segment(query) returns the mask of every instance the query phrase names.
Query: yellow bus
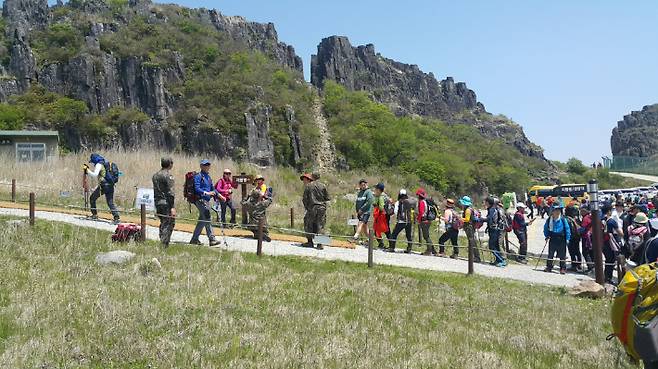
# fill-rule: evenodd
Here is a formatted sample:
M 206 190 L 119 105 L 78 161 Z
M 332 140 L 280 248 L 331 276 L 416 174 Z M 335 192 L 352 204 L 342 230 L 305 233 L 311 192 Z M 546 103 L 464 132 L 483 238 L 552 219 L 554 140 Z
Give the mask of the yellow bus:
M 584 199 L 588 199 L 587 188 L 587 184 L 563 184 L 557 186 L 554 190 L 554 197 L 561 197 L 563 201 L 568 203 L 570 198 L 577 198 L 580 203 Z
M 555 196 L 554 190 L 558 186 L 552 185 L 536 185 L 528 188 L 528 195 L 531 200 L 533 204 L 536 204 L 537 197 L 541 197 L 545 198 L 549 196 Z

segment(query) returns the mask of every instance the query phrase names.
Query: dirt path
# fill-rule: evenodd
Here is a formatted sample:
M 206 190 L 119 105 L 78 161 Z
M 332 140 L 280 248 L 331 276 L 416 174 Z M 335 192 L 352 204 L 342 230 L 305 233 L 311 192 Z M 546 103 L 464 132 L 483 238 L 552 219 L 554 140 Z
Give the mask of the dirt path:
M 611 174 L 615 174 L 620 175 L 626 177 L 634 178 L 642 180 L 650 181 L 654 183 L 658 183 L 658 176 L 647 175 L 631 173 L 617 172 L 611 172 Z
M 548 274 L 538 270 L 533 270 L 532 265 L 521 265 L 513 264 L 505 268 L 499 268 L 483 264 L 475 264 L 475 272 L 480 275 L 519 281 L 535 284 L 570 287 L 577 284 L 583 280 L 592 280 L 588 276 L 573 274 L 562 275 L 555 273 Z M 363 247 L 351 249 L 333 247 L 322 250 L 309 249 L 300 247 L 296 242 L 274 240 L 270 243 L 266 243 L 263 250 L 265 254 L 276 256 L 283 255 L 291 255 L 309 257 L 327 260 L 340 260 L 365 264 L 368 256 L 367 249 Z M 375 251 L 374 256 L 375 264 L 396 266 L 447 272 L 466 273 L 467 269 L 467 262 L 462 259 L 455 260 L 446 258 L 427 257 L 416 254 L 390 253 Z M 63 222 L 74 225 L 99 229 L 113 233 L 115 226 L 106 221 L 90 221 L 79 215 L 39 210 L 34 214 L 37 218 L 46 220 Z M 239 252 L 255 252 L 257 240 L 227 236 L 219 239 L 223 242 L 219 248 Z M 0 215 L 27 217 L 29 211 L 22 209 L 0 208 Z M 175 231 L 172 237 L 172 241 L 178 243 L 187 243 L 191 237 L 189 232 Z M 157 240 L 158 228 L 150 225 L 147 228 L 147 237 L 152 240 Z M 201 236 L 202 242 L 207 242 L 207 238 Z
M 335 149 L 331 140 L 331 136 L 327 120 L 323 112 L 321 98 L 317 97 L 313 106 L 313 115 L 319 131 L 319 143 L 315 150 L 316 162 L 318 167 L 316 169 L 324 173 L 329 172 L 334 170 L 336 161 L 335 154 Z

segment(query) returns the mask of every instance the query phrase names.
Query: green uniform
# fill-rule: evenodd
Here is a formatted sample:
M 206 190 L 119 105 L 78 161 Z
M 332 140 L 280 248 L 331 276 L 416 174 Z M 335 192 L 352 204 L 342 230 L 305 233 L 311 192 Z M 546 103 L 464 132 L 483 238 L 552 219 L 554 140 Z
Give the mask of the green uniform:
M 325 185 L 318 181 L 314 181 L 305 185 L 303 196 L 303 204 L 306 211 L 304 218 L 304 230 L 307 234 L 307 238 L 311 244 L 315 234 L 323 234 L 326 222 L 326 211 L 327 209 L 326 202 L 331 201 Z
M 174 192 L 174 176 L 166 169 L 162 169 L 153 175 L 152 179 L 154 191 L 154 198 L 157 214 L 160 220 L 159 235 L 161 243 L 166 246 L 170 243 L 171 235 L 174 229 L 175 223 L 175 218 L 171 217 L 171 210 L 174 206 L 175 195 Z
M 249 220 L 248 229 L 252 231 L 255 237 L 258 237 L 258 231 L 259 223 L 262 218 L 263 221 L 263 235 L 265 238 L 269 238 L 269 232 L 267 228 L 267 224 L 266 209 L 270 206 L 272 202 L 271 198 L 267 198 L 259 199 L 259 197 L 250 196 L 241 202 L 243 207 L 245 207 L 249 215 Z

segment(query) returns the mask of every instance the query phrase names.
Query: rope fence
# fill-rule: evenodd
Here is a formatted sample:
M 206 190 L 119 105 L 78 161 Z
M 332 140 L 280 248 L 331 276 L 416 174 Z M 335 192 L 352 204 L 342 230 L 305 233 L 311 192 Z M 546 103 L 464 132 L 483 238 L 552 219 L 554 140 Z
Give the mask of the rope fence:
M 207 224 L 220 229 L 224 244 L 228 249 L 227 237 L 223 231 L 228 228 L 254 232 L 257 239 L 257 254 L 262 256 L 262 246 L 264 229 L 274 230 L 281 233 L 315 237 L 319 236 L 348 241 L 354 240 L 353 236 L 345 235 L 314 233 L 292 228 L 268 225 L 262 220 L 257 224 L 240 224 L 197 219 L 181 216 L 171 216 L 167 214 L 154 213 L 152 219 L 161 218 L 172 218 L 183 222 Z M 34 225 L 37 205 L 45 207 L 58 208 L 64 208 L 89 211 L 93 208 L 60 203 L 37 202 L 35 193 L 30 191 L 28 200 L 19 200 L 15 194 L 18 187 L 24 188 L 49 189 L 42 187 L 18 184 L 13 179 L 11 183 L 0 182 L 0 185 L 11 186 L 12 190 L 11 197 L 11 202 L 29 204 L 29 225 Z M 572 265 L 577 264 L 583 266 L 593 266 L 593 261 L 567 259 L 563 260 L 545 257 L 541 254 L 528 253 L 524 255 L 504 249 L 505 245 L 501 245 L 500 253 L 507 257 L 521 258 L 538 261 L 568 262 Z M 467 249 L 469 262 L 468 275 L 473 274 L 472 259 L 475 249 L 484 254 L 489 254 L 493 256 L 493 251 L 488 248 L 482 247 L 482 241 L 478 235 L 476 239 L 479 246 L 472 248 L 470 246 L 432 243 L 433 246 L 446 247 L 452 247 L 458 249 Z M 117 207 L 116 211 L 121 214 L 140 215 L 141 231 L 141 240 L 146 240 L 146 223 L 147 213 L 146 208 L 143 203 L 139 210 L 132 208 L 121 208 Z M 374 241 L 380 238 L 375 238 L 373 229 L 369 229 L 369 236 L 364 243 L 368 248 L 368 267 L 372 267 L 374 263 Z M 429 245 L 425 242 L 409 241 L 405 239 L 395 242 L 420 247 Z M 294 227 L 294 209 L 290 208 L 290 224 Z M 617 261 L 613 263 L 602 263 L 606 266 L 621 267 Z M 519 246 L 510 240 L 505 241 L 519 250 Z M 94 210 L 109 211 L 106 209 L 94 208 Z M 412 229 L 416 227 L 413 223 Z M 385 236 L 382 234 L 382 241 Z

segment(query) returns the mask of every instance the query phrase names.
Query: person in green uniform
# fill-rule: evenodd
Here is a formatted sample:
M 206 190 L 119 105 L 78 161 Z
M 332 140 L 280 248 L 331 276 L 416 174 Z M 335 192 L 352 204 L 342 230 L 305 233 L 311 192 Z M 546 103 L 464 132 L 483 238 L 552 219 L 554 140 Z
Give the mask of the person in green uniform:
M 304 225 L 304 229 L 308 243 L 301 244 L 304 247 L 315 247 L 314 242 L 314 235 L 323 233 L 326 222 L 326 204 L 330 199 L 325 185 L 314 178 L 319 178 L 318 174 L 314 172 L 314 175 L 304 174 L 300 177 L 304 184 L 303 203 L 305 208 Z M 317 245 L 317 249 L 323 249 L 323 245 Z
M 173 160 L 169 157 L 165 157 L 161 159 L 161 170 L 154 174 L 152 178 L 154 193 L 154 198 L 157 214 L 160 220 L 159 233 L 160 240 L 164 248 L 168 248 L 175 223 L 176 211 L 174 201 L 175 201 L 174 186 L 175 182 L 174 177 L 171 173 L 173 166 Z

